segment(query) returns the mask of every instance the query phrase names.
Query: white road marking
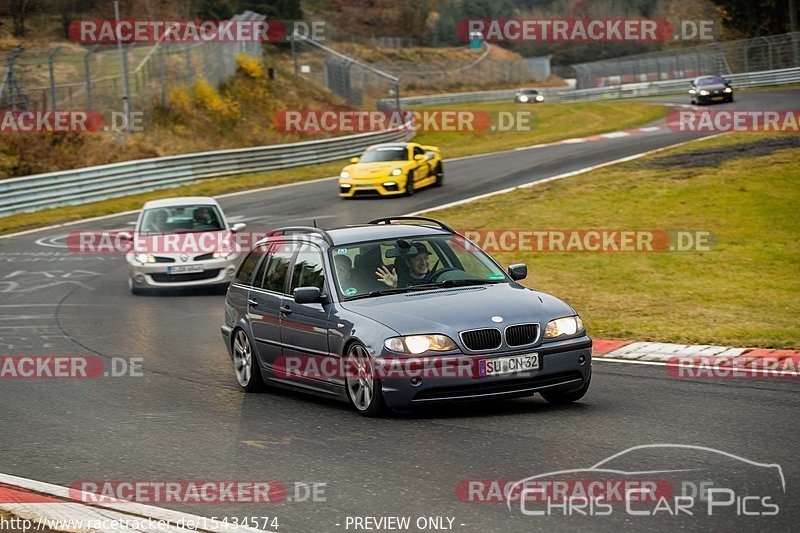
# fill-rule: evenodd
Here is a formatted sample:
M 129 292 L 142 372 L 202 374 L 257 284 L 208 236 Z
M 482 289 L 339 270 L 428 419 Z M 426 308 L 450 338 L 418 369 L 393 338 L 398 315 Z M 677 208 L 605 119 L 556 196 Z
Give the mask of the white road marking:
M 649 132 L 656 131 L 661 129 L 661 127 L 655 126 L 651 127 L 649 127 L 639 128 L 639 131 L 644 132 Z
M 204 532 L 237 531 L 259 533 L 267 530 L 238 526 L 230 523 L 153 506 L 130 502 L 118 503 L 94 503 L 90 506 L 80 502 L 94 500 L 91 494 L 56 485 L 25 478 L 0 473 L 0 483 L 6 484 L 62 499 L 70 500 L 70 502 L 63 502 L 28 504 L 0 503 L 0 508 L 12 510 L 16 514 L 37 515 L 45 519 L 80 520 L 91 520 L 110 516 L 120 518 L 134 519 L 151 518 L 155 521 L 163 520 L 173 526 L 168 531 L 187 531 L 177 525 L 191 523 L 204 525 L 192 530 Z
M 724 133 L 718 134 L 682 142 L 660 148 L 654 149 L 611 161 L 592 166 L 582 168 L 578 170 L 562 174 L 539 180 L 532 181 L 521 185 L 483 194 L 460 200 L 443 204 L 430 208 L 409 213 L 403 216 L 418 216 L 427 213 L 473 202 L 480 199 L 511 192 L 517 189 L 523 189 L 557 180 L 582 174 L 601 168 L 618 164 L 634 160 L 649 155 L 692 143 L 711 139 L 726 134 Z
M 587 142 L 585 138 L 576 138 L 574 139 L 570 139 L 563 141 L 560 142 L 563 144 L 571 144 Z
M 618 138 L 628 136 L 631 134 L 625 131 L 617 131 L 619 132 L 614 132 L 602 134 L 600 135 L 603 137 L 611 139 L 612 138 Z

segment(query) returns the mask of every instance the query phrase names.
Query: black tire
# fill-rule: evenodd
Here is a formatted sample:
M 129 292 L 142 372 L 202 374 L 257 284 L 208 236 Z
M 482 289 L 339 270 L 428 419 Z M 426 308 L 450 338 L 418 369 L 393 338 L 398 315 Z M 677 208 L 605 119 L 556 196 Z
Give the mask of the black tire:
M 434 172 L 436 176 L 436 180 L 434 186 L 437 187 L 442 187 L 444 180 L 444 175 L 443 166 L 441 162 L 436 165 L 437 166 Z
M 247 392 L 258 392 L 262 391 L 266 388 L 257 358 L 253 349 L 253 345 L 247 333 L 243 329 L 239 328 L 232 332 L 232 345 L 234 372 L 237 381 L 242 389 Z
M 135 287 L 131 278 L 128 278 L 128 286 L 130 291 L 132 295 L 136 295 L 135 296 L 144 294 L 144 290 Z
M 555 405 L 562 405 L 572 403 L 581 399 L 585 395 L 589 388 L 591 381 L 591 376 L 584 385 L 580 389 L 569 392 L 563 392 L 557 389 L 540 392 L 541 396 L 549 403 Z
M 405 195 L 408 196 L 413 196 L 415 192 L 415 190 L 413 178 L 413 171 L 409 171 L 407 178 L 406 189 Z
M 366 417 L 379 417 L 388 411 L 383 396 L 380 378 L 375 376 L 372 360 L 364 345 L 357 342 L 350 345 L 345 356 L 346 360 L 347 376 L 345 380 L 345 386 L 347 397 L 350 403 L 359 414 Z

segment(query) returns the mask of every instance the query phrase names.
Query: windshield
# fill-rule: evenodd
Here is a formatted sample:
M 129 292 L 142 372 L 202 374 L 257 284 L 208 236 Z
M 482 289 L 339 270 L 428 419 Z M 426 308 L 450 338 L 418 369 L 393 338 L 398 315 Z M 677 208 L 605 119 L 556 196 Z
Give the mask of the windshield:
M 408 150 L 403 147 L 381 147 L 383 148 L 368 149 L 358 161 L 364 163 L 373 162 L 398 161 L 403 161 L 407 160 L 407 156 Z
M 508 281 L 506 274 L 492 259 L 475 245 L 460 235 L 408 238 L 364 243 L 334 248 L 331 251 L 338 291 L 347 299 L 379 296 L 388 293 L 439 287 L 463 285 L 480 285 Z
M 165 207 L 146 209 L 142 215 L 139 232 L 170 233 L 211 231 L 217 231 L 225 229 L 222 217 L 216 206 L 212 205 L 189 205 Z
M 697 85 L 712 85 L 725 84 L 725 80 L 720 77 L 709 77 L 705 78 L 701 78 L 697 80 Z

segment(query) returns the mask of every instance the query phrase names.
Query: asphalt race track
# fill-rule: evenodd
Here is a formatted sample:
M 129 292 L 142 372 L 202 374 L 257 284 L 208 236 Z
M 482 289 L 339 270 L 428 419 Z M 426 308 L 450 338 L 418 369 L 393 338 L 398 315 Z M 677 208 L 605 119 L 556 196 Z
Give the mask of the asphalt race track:
M 620 510 L 609 516 L 527 516 L 500 503 L 466 503 L 459 500 L 455 489 L 461 480 L 488 479 L 515 480 L 548 472 L 587 467 L 635 445 L 673 443 L 710 447 L 783 468 L 788 499 L 800 491 L 800 465 L 797 456 L 800 402 L 796 380 L 675 380 L 661 367 L 595 361 L 592 388 L 580 403 L 566 407 L 550 407 L 540 397 L 466 407 L 439 407 L 388 419 L 363 419 L 346 405 L 287 392 L 246 395 L 239 391 L 220 333 L 223 296 L 217 293 L 133 297 L 128 291 L 123 257 L 70 254 L 60 237 L 71 231 L 123 228 L 135 216 L 130 215 L 0 239 L 0 355 L 90 355 L 144 359 L 144 376 L 79 380 L 0 380 L 0 472 L 66 486 L 81 480 L 277 480 L 292 488 L 294 482 L 324 482 L 325 501 L 287 501 L 264 507 L 256 505 L 164 505 L 194 514 L 220 517 L 277 516 L 281 533 L 344 531 L 347 516 L 454 517 L 453 530 L 467 533 L 549 530 L 618 531 L 622 526 L 654 530 L 791 530 L 800 521 L 800 507 L 789 502 L 774 516 L 741 517 L 734 508 L 710 516 L 631 516 Z M 399 215 L 575 170 L 692 139 L 695 135 L 662 130 L 577 144 L 565 144 L 448 161 L 444 188 L 423 190 L 411 198 L 339 201 L 331 179 L 221 198 L 226 213 L 252 230 L 310 223 L 313 217 L 322 228 L 361 222 L 380 216 Z M 744 109 L 797 109 L 800 99 L 798 89 L 737 93 L 735 104 L 717 107 Z M 688 99 L 678 97 L 664 100 L 685 104 Z

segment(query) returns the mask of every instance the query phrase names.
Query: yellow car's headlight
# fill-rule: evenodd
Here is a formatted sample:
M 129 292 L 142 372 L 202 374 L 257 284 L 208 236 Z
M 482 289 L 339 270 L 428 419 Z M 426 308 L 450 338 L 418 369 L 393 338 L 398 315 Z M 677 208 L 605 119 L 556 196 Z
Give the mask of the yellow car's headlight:
M 402 169 L 400 168 L 395 168 L 395 169 L 391 171 L 390 175 L 393 176 L 397 176 L 401 174 L 402 173 Z
M 428 351 L 448 351 L 458 348 L 453 340 L 446 335 L 434 334 L 429 335 L 413 335 L 401 337 L 394 337 L 385 340 L 384 346 L 391 351 L 401 353 L 419 354 Z
M 571 336 L 583 330 L 584 326 L 579 316 L 575 315 L 575 316 L 564 317 L 550 321 L 547 325 L 544 334 L 544 338 L 551 339 L 563 336 Z
M 348 171 L 344 170 L 340 173 L 340 177 L 346 179 L 350 177 L 350 175 Z

